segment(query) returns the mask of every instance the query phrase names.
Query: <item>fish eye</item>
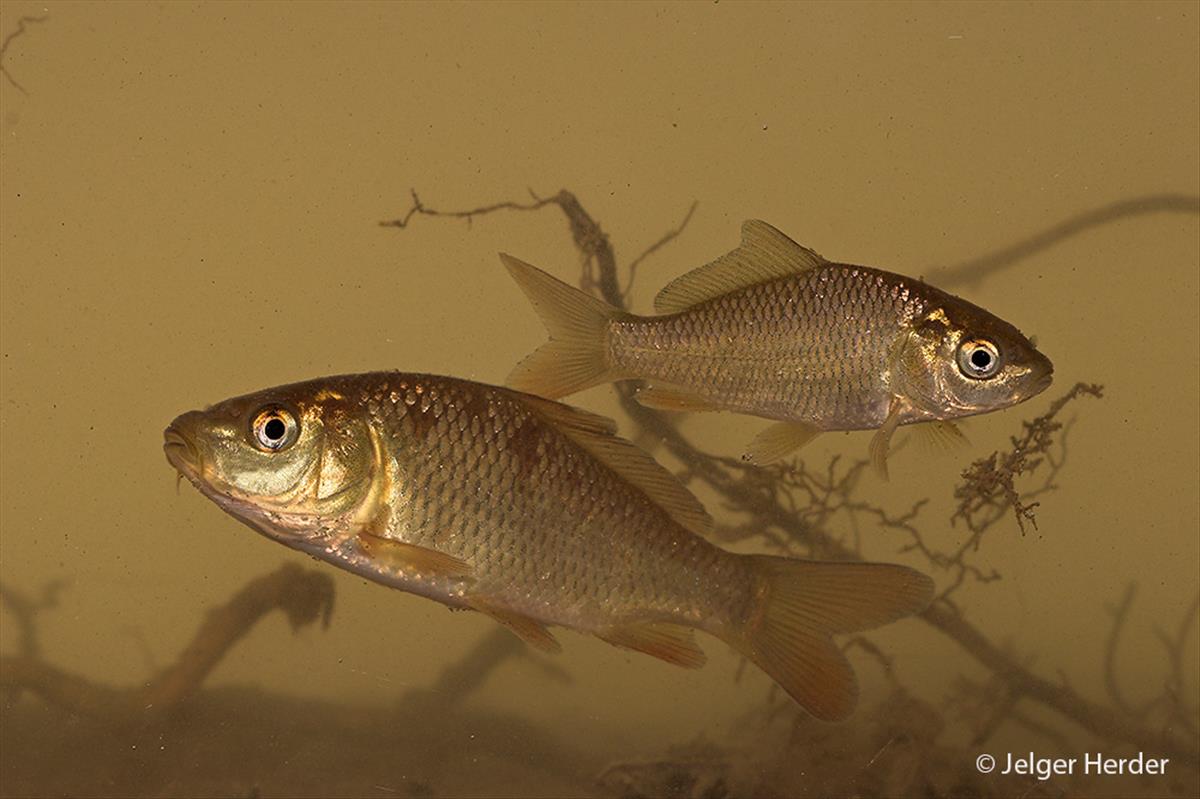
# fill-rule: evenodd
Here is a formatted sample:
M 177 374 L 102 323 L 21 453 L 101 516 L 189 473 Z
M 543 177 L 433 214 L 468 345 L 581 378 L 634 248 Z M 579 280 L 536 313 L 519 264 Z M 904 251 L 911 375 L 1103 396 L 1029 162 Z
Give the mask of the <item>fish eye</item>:
M 958 362 L 960 370 L 966 377 L 979 380 L 987 379 L 995 375 L 999 370 L 1001 363 L 1000 353 L 995 344 L 985 339 L 969 339 L 961 344 L 958 351 Z
M 254 416 L 251 425 L 251 438 L 258 448 L 267 452 L 277 452 L 291 445 L 298 437 L 299 427 L 295 416 L 285 408 L 272 405 L 259 410 Z

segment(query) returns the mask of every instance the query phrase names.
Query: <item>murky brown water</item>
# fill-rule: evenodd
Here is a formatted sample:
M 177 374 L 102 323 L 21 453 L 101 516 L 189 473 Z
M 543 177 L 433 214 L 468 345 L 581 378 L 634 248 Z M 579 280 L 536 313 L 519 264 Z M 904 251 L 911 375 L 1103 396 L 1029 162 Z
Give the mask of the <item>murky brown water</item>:
M 0 720 L 0 793 L 6 796 L 789 795 L 801 794 L 1188 795 L 1196 790 L 1197 620 L 1200 451 L 1200 228 L 1200 45 L 1195 4 L 1059 5 L 158 5 L 4 3 L 0 37 L 26 27 L 4 50 L 0 118 L 0 578 L 8 589 L 35 598 L 49 581 L 65 580 L 56 607 L 35 616 L 42 659 L 95 684 L 136 688 L 176 659 L 210 609 L 286 562 L 329 575 L 337 598 L 331 625 L 291 630 L 281 613 L 269 614 L 226 654 L 198 694 L 164 718 L 88 718 L 26 693 L 7 695 Z M 1105 396 L 1068 405 L 1069 455 L 1025 536 L 1009 516 L 987 531 L 971 562 L 1000 582 L 969 581 L 953 595 L 966 618 L 1009 661 L 1083 699 L 1122 722 L 1166 690 L 1181 698 L 1180 717 L 1155 704 L 1122 740 L 1103 741 L 1033 695 L 1000 713 L 979 648 L 915 619 L 869 636 L 894 661 L 900 694 L 868 653 L 851 654 L 865 685 L 859 714 L 837 727 L 804 721 L 727 647 L 707 639 L 708 667 L 692 673 L 570 633 L 559 658 L 523 654 L 493 636 L 494 622 L 365 583 L 257 537 L 185 485 L 179 493 L 160 449 L 162 428 L 176 413 L 246 391 L 324 374 L 396 368 L 500 382 L 544 332 L 495 256 L 502 249 L 575 280 L 581 263 L 559 209 L 499 213 L 467 221 L 418 217 L 404 230 L 378 226 L 407 212 L 413 188 L 430 207 L 455 211 L 528 196 L 570 189 L 609 236 L 622 267 L 696 208 L 681 236 L 640 264 L 630 302 L 644 312 L 663 283 L 734 246 L 742 218 L 762 217 L 828 257 L 926 277 L 1033 332 L 1056 366 L 1056 386 L 1025 406 L 970 422 L 968 450 L 935 456 L 909 446 L 894 455 L 890 484 L 865 474 L 853 496 L 896 515 L 928 496 L 915 523 L 930 546 L 953 551 L 968 535 L 948 522 L 959 470 L 998 448 L 1078 380 L 1105 384 Z M 821 528 L 873 557 L 926 568 L 944 588 L 951 580 L 870 515 L 835 514 Z M 762 423 L 724 414 L 683 419 L 686 437 L 707 451 L 734 455 Z M 1075 774 L 1040 780 L 978 774 L 977 755 L 1081 758 Z M 1172 757 L 1165 776 L 1081 776 L 1085 751 L 1125 756 Z M 864 455 L 869 434 L 823 437 L 802 453 L 809 468 Z M 610 386 L 574 397 L 647 445 Z M 726 526 L 747 522 L 713 487 L 696 482 L 697 493 Z M 21 628 L 10 608 L 0 619 L 0 652 L 22 653 Z M 1137 586 L 1111 663 L 1112 612 L 1131 584 Z M 1177 687 L 1158 630 L 1178 644 Z M 4 684 L 42 680 L 8 661 Z M 975 261 L 1046 233 L 1010 257 Z

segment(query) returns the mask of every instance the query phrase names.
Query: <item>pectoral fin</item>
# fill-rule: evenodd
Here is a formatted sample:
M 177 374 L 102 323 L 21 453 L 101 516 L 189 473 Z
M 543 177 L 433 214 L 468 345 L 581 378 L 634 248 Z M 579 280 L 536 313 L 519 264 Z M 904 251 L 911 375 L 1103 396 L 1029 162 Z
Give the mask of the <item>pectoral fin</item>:
M 876 432 L 871 440 L 869 448 L 870 460 L 876 471 L 882 479 L 889 480 L 887 460 L 891 439 L 897 429 L 903 410 L 907 407 L 905 401 L 899 397 L 893 396 L 889 408 L 888 414 L 883 424 Z
M 812 425 L 799 422 L 778 422 L 764 429 L 750 442 L 743 456 L 743 460 L 756 465 L 766 465 L 782 458 L 805 445 L 823 431 Z
M 913 436 L 924 446 L 930 450 L 941 453 L 954 451 L 969 445 L 969 440 L 956 424 L 950 421 L 935 421 L 913 425 Z
M 561 651 L 561 645 L 544 624 L 527 616 L 499 607 L 480 597 L 468 597 L 467 601 L 470 607 L 491 617 L 506 627 L 524 642 L 542 651 L 553 654 Z
M 459 558 L 431 549 L 383 537 L 365 531 L 358 534 L 358 544 L 365 554 L 380 562 L 393 566 L 397 570 L 403 572 L 414 572 L 418 574 L 460 579 L 473 579 L 473 569 L 467 562 Z
M 614 645 L 648 654 L 673 664 L 688 668 L 700 668 L 706 661 L 706 654 L 694 643 L 694 630 L 676 624 L 661 622 L 642 622 L 612 626 L 596 633 L 598 637 Z

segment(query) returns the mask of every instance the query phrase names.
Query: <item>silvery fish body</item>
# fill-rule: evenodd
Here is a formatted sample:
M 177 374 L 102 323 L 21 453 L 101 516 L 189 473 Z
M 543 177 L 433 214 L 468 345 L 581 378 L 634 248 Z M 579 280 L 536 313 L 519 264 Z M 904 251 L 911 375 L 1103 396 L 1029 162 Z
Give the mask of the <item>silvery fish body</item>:
M 264 535 L 383 584 L 490 615 L 536 646 L 557 649 L 548 625 L 564 626 L 689 667 L 705 661 L 691 634 L 696 629 L 718 636 L 746 653 L 815 714 L 829 719 L 846 715 L 854 702 L 854 675 L 828 636 L 888 622 L 922 608 L 931 594 L 929 579 L 905 567 L 882 564 L 823 563 L 728 553 L 701 537 L 711 522 L 695 498 L 647 455 L 614 434 L 612 422 L 589 413 L 513 390 L 431 375 L 376 373 L 322 379 L 258 392 L 178 417 L 166 431 L 164 448 L 171 463 L 211 500 Z
M 661 316 L 635 316 L 606 305 L 507 255 L 504 262 L 546 322 L 552 340 L 520 365 L 509 380 L 514 387 L 555 398 L 609 380 L 636 378 L 650 382 L 638 398 L 651 407 L 678 410 L 729 410 L 781 421 L 758 438 L 748 453 L 752 460 L 766 462 L 781 456 L 823 431 L 879 429 L 873 453 L 882 469 L 888 438 L 899 424 L 944 422 L 1016 404 L 1049 386 L 1053 366 L 1019 330 L 981 308 L 914 279 L 867 267 L 828 262 L 761 221 L 746 222 L 741 247 L 669 284 L 655 301 Z
M 876 429 L 888 416 L 891 394 L 890 366 L 900 336 L 930 308 L 944 306 L 949 298 L 943 292 L 902 276 L 867 268 L 828 264 L 789 277 L 754 285 L 720 296 L 685 311 L 657 317 L 616 319 L 609 334 L 609 357 L 616 369 L 656 383 L 692 387 L 695 395 L 719 408 L 785 421 L 806 420 L 823 430 Z M 935 411 L 914 407 L 906 409 L 901 422 L 938 418 Z

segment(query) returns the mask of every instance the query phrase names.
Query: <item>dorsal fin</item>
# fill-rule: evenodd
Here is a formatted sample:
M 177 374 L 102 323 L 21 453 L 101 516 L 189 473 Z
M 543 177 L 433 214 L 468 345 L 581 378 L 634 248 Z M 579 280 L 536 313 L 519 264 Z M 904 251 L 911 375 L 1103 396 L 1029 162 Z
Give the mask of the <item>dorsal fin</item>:
M 735 290 L 795 274 L 823 265 L 827 262 L 814 251 L 800 245 L 769 224 L 760 220 L 746 220 L 742 226 L 742 241 L 738 248 L 672 281 L 655 298 L 655 308 L 660 313 L 676 313 Z
M 651 457 L 633 444 L 617 436 L 615 423 L 610 419 L 567 405 L 527 394 L 514 394 L 524 405 L 552 424 L 569 438 L 644 493 L 655 504 L 664 510 L 673 520 L 696 534 L 705 535 L 711 532 L 713 521 L 700 503 L 678 479 Z

